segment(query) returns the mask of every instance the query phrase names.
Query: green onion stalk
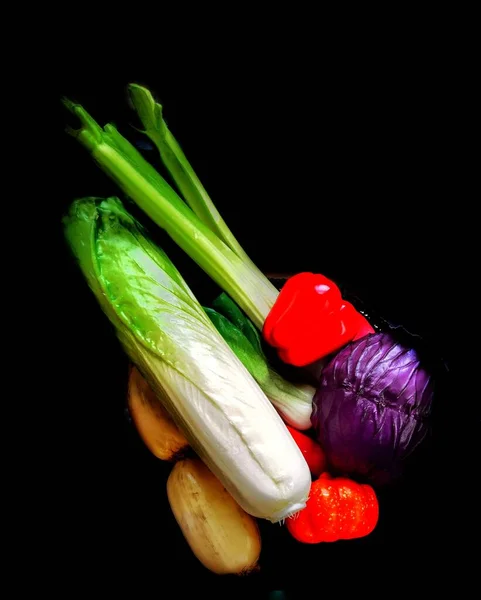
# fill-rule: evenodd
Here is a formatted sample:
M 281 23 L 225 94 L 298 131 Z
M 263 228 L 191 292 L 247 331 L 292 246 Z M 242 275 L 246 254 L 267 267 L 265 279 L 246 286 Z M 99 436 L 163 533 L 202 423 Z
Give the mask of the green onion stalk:
M 145 95 L 141 96 L 139 88 L 131 88 L 131 95 L 148 134 L 158 147 L 163 160 L 191 207 L 186 204 L 176 192 L 156 170 L 111 123 L 102 128 L 83 107 L 64 99 L 65 106 L 80 119 L 81 125 L 79 130 L 71 131 L 86 148 L 103 171 L 112 178 L 125 193 L 160 227 L 237 303 L 258 329 L 262 330 L 264 322 L 278 295 L 278 291 L 259 269 L 248 258 L 226 226 L 186 159 L 176 141 L 163 124 L 161 110 L 155 106 L 149 109 L 146 105 Z

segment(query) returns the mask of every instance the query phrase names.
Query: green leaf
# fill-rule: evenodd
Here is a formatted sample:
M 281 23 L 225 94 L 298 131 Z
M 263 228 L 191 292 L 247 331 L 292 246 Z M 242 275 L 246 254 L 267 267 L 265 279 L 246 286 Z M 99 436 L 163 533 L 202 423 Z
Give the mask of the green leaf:
M 237 356 L 252 375 L 286 422 L 299 429 L 309 429 L 311 425 L 310 418 L 312 410 L 312 401 L 315 391 L 313 387 L 307 384 L 294 384 L 283 377 L 269 365 L 268 360 L 263 351 L 259 334 L 256 329 L 231 298 L 227 294 L 223 293 L 212 302 L 216 310 L 204 308 L 216 328 Z
M 213 302 L 212 305 L 217 311 L 223 315 L 242 332 L 259 354 L 265 359 L 260 336 L 258 331 L 253 324 L 240 309 L 234 301 L 223 291 Z
M 264 357 L 251 343 L 241 330 L 239 329 L 223 315 L 210 308 L 203 307 L 208 316 L 218 331 L 247 369 L 260 385 L 269 378 L 269 369 Z

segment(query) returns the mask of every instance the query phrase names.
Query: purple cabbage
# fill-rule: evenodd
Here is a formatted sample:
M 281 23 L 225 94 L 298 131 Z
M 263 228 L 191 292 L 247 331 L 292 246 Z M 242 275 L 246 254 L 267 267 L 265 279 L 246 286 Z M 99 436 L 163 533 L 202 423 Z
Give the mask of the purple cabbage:
M 420 356 L 416 350 L 395 340 L 390 333 L 376 333 L 362 338 L 344 347 L 328 364 L 323 370 L 319 386 L 315 395 L 311 419 L 318 440 L 324 449 L 332 469 L 342 473 L 362 476 L 376 484 L 385 483 L 400 475 L 405 460 L 422 441 L 427 434 L 433 394 L 433 384 L 431 375 L 421 364 Z

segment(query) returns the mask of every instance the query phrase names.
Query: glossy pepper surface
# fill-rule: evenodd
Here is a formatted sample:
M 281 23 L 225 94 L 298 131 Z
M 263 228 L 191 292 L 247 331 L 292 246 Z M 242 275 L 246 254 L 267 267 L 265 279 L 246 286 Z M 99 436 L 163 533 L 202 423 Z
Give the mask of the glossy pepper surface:
M 327 473 L 323 473 L 311 486 L 310 495 L 305 508 L 292 518 L 287 519 L 286 526 L 293 537 L 300 542 L 309 543 L 332 542 L 363 537 L 371 533 L 377 524 L 379 513 L 378 501 L 372 486 L 357 483 L 347 478 L 333 478 Z
M 323 450 L 319 444 L 308 436 L 292 427 L 286 424 L 287 428 L 296 442 L 296 443 L 303 454 L 306 461 L 312 474 L 317 477 L 326 469 L 326 456 Z
M 374 331 L 363 315 L 356 310 L 351 303 L 343 299 L 340 291 L 336 284 L 321 274 L 305 272 L 296 275 L 287 280 L 265 321 L 263 329 L 263 335 L 266 342 L 277 349 L 279 357 L 285 362 L 297 366 L 305 366 L 338 350 L 347 343 Z

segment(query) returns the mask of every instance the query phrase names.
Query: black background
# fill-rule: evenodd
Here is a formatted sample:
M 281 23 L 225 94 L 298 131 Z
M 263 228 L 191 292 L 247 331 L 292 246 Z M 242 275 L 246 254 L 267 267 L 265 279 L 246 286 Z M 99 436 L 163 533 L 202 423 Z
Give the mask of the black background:
M 295 543 L 282 527 L 262 523 L 263 547 L 260 575 L 238 580 L 214 577 L 193 559 L 170 513 L 164 490 L 169 467 L 148 455 L 125 416 L 126 361 L 106 321 L 76 269 L 62 240 L 61 215 L 75 196 L 116 194 L 116 189 L 93 163 L 85 150 L 63 131 L 66 124 L 77 125 L 59 103 L 62 94 L 82 104 L 101 124 L 112 120 L 126 136 L 138 137 L 128 124 L 136 122 L 127 104 L 125 85 L 132 80 L 148 85 L 164 105 L 164 117 L 223 216 L 254 261 L 267 273 L 322 272 L 340 283 L 385 317 L 423 336 L 453 370 L 455 361 L 457 318 L 453 311 L 453 276 L 455 217 L 463 212 L 463 199 L 456 195 L 457 170 L 447 92 L 451 85 L 442 74 L 441 65 L 419 59 L 416 64 L 399 59 L 374 62 L 351 57 L 340 66 L 323 61 L 316 65 L 274 64 L 271 57 L 247 63 L 192 58 L 188 64 L 150 67 L 132 60 L 113 71 L 109 62 L 58 71 L 55 82 L 57 152 L 52 164 L 57 193 L 49 208 L 54 252 L 51 301 L 55 308 L 50 327 L 56 340 L 59 382 L 49 415 L 55 432 L 52 439 L 57 490 L 52 504 L 58 553 L 50 568 L 79 583 L 121 587 L 127 578 L 166 594 L 165 587 L 175 571 L 177 584 L 227 595 L 246 590 L 265 598 L 269 590 L 308 587 L 321 593 L 341 581 L 362 586 L 363 576 L 400 578 L 407 584 L 413 580 L 429 583 L 435 577 L 426 557 L 434 556 L 436 565 L 449 565 L 460 549 L 453 511 L 454 495 L 446 478 L 453 444 L 445 406 L 438 409 L 433 432 L 416 462 L 398 487 L 380 493 L 381 517 L 375 533 L 362 540 L 310 547 Z M 160 232 L 154 233 L 202 299 L 215 291 L 207 279 Z M 449 393 L 443 393 L 439 403 L 450 403 Z

